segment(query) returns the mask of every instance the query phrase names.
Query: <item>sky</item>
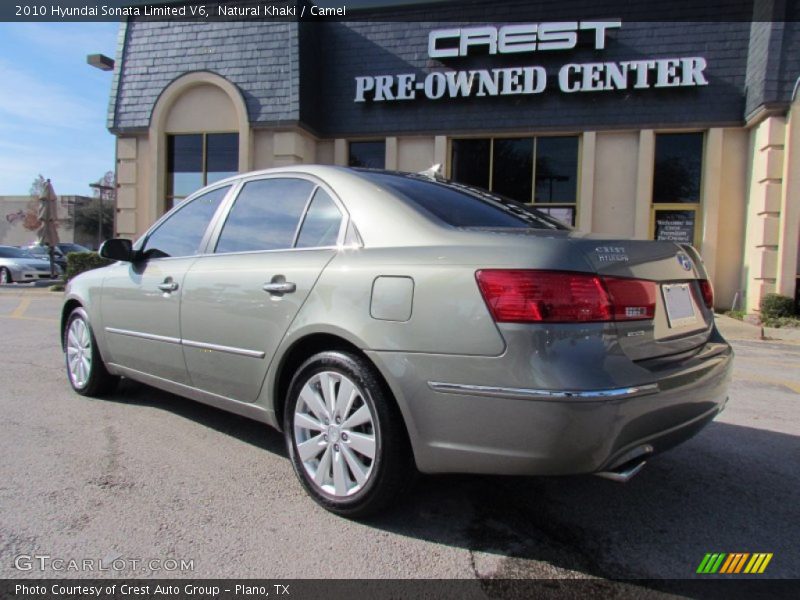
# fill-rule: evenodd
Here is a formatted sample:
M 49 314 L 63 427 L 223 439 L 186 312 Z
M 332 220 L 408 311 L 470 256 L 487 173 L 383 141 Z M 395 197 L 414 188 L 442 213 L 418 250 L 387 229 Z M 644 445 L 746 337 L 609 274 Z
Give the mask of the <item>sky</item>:
M 88 184 L 101 178 L 106 171 L 114 170 L 114 138 L 106 129 L 106 117 L 113 72 L 100 71 L 86 64 L 87 54 L 100 53 L 115 58 L 118 23 L 107 23 L 0 23 L 0 195 L 27 195 L 31 184 L 38 174 L 51 179 L 57 194 L 93 195 Z

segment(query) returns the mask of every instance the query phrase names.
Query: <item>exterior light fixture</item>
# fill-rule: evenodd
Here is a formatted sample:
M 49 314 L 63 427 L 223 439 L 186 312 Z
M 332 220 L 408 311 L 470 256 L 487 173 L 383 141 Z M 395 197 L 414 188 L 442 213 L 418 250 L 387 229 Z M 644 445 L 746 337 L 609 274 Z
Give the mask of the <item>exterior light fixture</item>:
M 114 69 L 115 61 L 109 57 L 102 54 L 91 54 L 87 56 L 87 64 L 104 71 L 111 71 Z

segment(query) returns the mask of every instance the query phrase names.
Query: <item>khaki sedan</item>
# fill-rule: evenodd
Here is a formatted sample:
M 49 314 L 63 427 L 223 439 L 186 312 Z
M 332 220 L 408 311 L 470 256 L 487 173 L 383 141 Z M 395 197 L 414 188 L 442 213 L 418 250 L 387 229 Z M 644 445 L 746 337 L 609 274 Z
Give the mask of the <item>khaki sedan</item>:
M 123 376 L 260 421 L 283 431 L 295 471 L 309 495 L 328 510 L 350 517 L 365 517 L 401 497 L 416 472 L 550 475 L 591 473 L 626 482 L 653 456 L 691 437 L 723 410 L 733 353 L 714 326 L 712 289 L 699 256 L 691 246 L 662 241 L 603 239 L 574 231 L 534 209 L 488 192 L 430 176 L 321 166 L 298 166 L 239 175 L 200 190 L 169 212 L 135 243 L 121 239 L 107 240 L 100 253 L 116 263 L 75 277 L 67 287 L 61 329 L 70 385 L 81 395 L 108 395 Z

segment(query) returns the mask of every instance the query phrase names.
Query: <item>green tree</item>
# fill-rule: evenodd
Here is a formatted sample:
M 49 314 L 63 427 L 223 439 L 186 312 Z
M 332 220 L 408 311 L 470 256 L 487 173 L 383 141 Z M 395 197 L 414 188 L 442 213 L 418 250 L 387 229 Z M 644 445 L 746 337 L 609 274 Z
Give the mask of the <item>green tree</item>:
M 22 224 L 25 229 L 29 231 L 36 231 L 40 227 L 41 222 L 38 216 L 39 206 L 39 199 L 45 194 L 46 179 L 40 173 L 33 181 L 29 189 L 29 193 L 31 197 L 26 206 L 24 219 Z
M 46 180 L 40 173 L 33 181 L 29 189 L 29 194 L 33 199 L 37 200 L 43 196 L 45 192 Z

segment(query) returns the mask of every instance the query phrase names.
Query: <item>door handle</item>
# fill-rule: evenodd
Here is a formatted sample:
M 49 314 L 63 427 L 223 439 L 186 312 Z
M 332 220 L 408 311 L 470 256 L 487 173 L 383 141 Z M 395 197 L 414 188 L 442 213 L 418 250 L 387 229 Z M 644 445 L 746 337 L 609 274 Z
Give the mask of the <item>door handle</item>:
M 281 294 L 292 293 L 296 291 L 296 284 L 292 282 L 271 282 L 263 285 L 262 289 L 267 292 L 273 294 Z
M 162 291 L 166 293 L 173 292 L 179 289 L 178 283 L 170 280 L 165 280 L 165 282 L 158 285 L 157 287 Z

